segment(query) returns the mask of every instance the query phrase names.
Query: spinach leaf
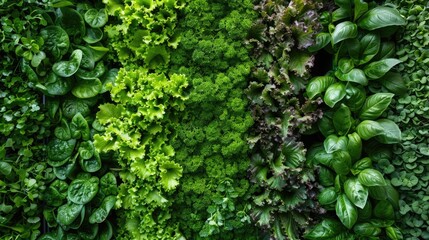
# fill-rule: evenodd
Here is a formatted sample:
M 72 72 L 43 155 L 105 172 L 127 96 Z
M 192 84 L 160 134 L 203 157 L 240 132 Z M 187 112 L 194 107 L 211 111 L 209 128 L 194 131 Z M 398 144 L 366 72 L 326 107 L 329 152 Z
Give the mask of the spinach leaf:
M 99 179 L 96 177 L 91 177 L 82 174 L 72 181 L 68 189 L 68 199 L 72 202 L 76 204 L 85 204 L 89 202 L 95 197 L 97 193 L 99 188 L 98 183 L 99 185 Z

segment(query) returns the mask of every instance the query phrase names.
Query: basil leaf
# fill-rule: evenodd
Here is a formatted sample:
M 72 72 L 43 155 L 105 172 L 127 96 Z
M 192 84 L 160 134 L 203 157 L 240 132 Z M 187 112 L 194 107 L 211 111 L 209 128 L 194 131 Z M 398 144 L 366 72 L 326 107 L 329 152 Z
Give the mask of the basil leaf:
M 381 234 L 381 229 L 378 227 L 377 227 L 370 223 L 359 223 L 354 226 L 353 231 L 360 236 L 369 237 L 375 237 Z
M 323 76 L 319 77 L 315 77 L 311 79 L 306 88 L 306 92 L 309 98 L 312 99 L 319 94 L 320 94 L 328 89 L 328 87 L 335 83 L 335 78 L 328 76 Z
M 2 161 L 0 161 L 0 173 L 4 175 L 4 176 L 8 176 L 12 171 L 12 165 L 6 162 Z
M 386 233 L 389 238 L 389 239 L 394 240 L 399 240 L 403 239 L 403 236 L 401 232 L 398 228 L 390 226 L 386 227 Z
M 338 137 L 334 135 L 329 135 L 324 141 L 324 148 L 327 154 L 328 153 L 332 153 L 339 150 L 346 150 L 347 148 L 347 138 L 343 136 L 339 137 Z
M 397 95 L 401 95 L 405 94 L 408 90 L 404 81 L 401 74 L 399 73 L 388 72 L 387 74 L 380 79 L 381 85 L 389 91 Z
M 368 168 L 372 168 L 372 160 L 368 157 L 366 157 L 358 161 L 353 165 L 352 170 L 351 170 L 353 175 L 357 175 L 358 174 L 363 170 Z
M 343 19 L 351 17 L 352 13 L 351 8 L 345 8 L 341 7 L 332 12 L 332 22 L 336 22 Z
M 373 62 L 364 67 L 364 71 L 365 75 L 370 79 L 378 79 L 382 77 L 393 67 L 401 62 L 400 60 L 393 58 L 388 58 Z
M 315 52 L 320 50 L 321 49 L 322 49 L 330 43 L 331 39 L 331 37 L 329 33 L 327 33 L 321 32 L 316 35 L 315 42 L 315 43 L 307 49 L 311 52 Z
M 347 73 L 342 73 L 338 71 L 335 72 L 335 76 L 341 80 L 341 81 L 354 82 L 359 84 L 363 86 L 366 86 L 368 83 L 368 79 L 367 79 L 363 70 L 354 68 L 356 69 L 353 69 Z
M 89 202 L 95 197 L 97 193 L 99 188 L 98 187 L 99 180 L 98 178 L 94 176 L 89 179 L 85 179 L 79 178 L 73 180 L 70 185 L 68 191 L 68 199 L 72 202 L 76 204 L 85 204 Z
M 334 173 L 329 169 L 325 167 L 321 166 L 319 168 L 319 182 L 322 186 L 326 187 L 333 186 L 333 185 L 335 178 Z
M 352 162 L 351 163 L 351 158 L 347 151 L 341 150 L 340 150 L 333 153 L 332 167 L 337 174 L 340 175 L 347 175 L 349 172 L 350 171 Z
M 358 217 L 357 211 L 355 207 L 345 194 L 342 194 L 338 196 L 338 197 L 336 205 L 336 214 L 340 220 L 343 224 L 345 226 L 349 229 L 351 229 L 356 222 Z
M 359 65 L 360 65 L 364 64 L 368 62 L 375 56 L 376 56 L 379 51 L 381 44 L 380 36 L 378 34 L 372 33 L 367 33 L 360 41 L 361 47 L 361 51 Z
M 406 21 L 401 15 L 398 10 L 389 7 L 379 6 L 372 9 L 367 12 L 360 18 L 358 22 L 358 26 L 363 29 L 372 31 L 378 29 L 390 26 L 402 26 L 406 25 Z
M 354 20 L 356 20 L 360 18 L 364 13 L 368 11 L 368 3 L 367 3 L 362 0 L 354 0 Z
M 382 174 L 378 171 L 374 169 L 368 168 L 370 169 L 365 169 L 360 172 L 358 176 L 358 179 L 361 184 L 368 187 L 377 186 L 385 186 L 386 184 Z
M 59 76 L 64 77 L 69 77 L 76 73 L 81 63 L 83 52 L 79 49 L 75 49 L 72 53 L 69 61 L 61 61 L 54 64 L 52 68 L 53 72 Z
M 378 122 L 370 120 L 363 120 L 356 128 L 356 130 L 357 132 L 361 138 L 362 139 L 367 140 L 371 138 L 379 135 L 383 133 L 384 129 Z
M 385 144 L 391 144 L 400 143 L 401 141 L 401 131 L 394 121 L 393 123 L 393 121 L 386 119 L 381 119 L 377 121 L 381 126 L 382 126 L 384 130 L 381 135 L 377 136 L 376 139 L 378 141 Z
M 330 85 L 326 91 L 324 97 L 324 101 L 329 107 L 333 108 L 335 105 L 337 103 L 343 99 L 346 95 L 346 89 L 344 84 L 340 83 L 335 83 L 331 85 Z
M 395 43 L 390 41 L 383 41 L 381 44 L 381 48 L 379 51 L 379 52 L 374 59 L 379 60 L 383 59 L 390 58 L 396 55 Z
M 331 219 L 327 218 L 329 219 L 324 219 L 307 233 L 303 236 L 307 239 L 314 240 L 333 238 L 340 234 L 341 233 L 345 230 L 341 223 L 335 220 Z
M 342 104 L 341 105 L 335 112 L 333 116 L 333 122 L 334 126 L 338 133 L 338 135 L 346 135 L 350 129 L 351 128 L 353 119 L 352 118 L 350 109 L 346 106 L 346 105 Z
M 369 192 L 368 194 L 368 189 L 360 183 L 356 177 L 346 180 L 346 181 L 344 185 L 344 189 L 345 193 L 352 203 L 356 206 L 362 209 L 363 209 L 366 204 L 368 198 Z
M 81 210 L 82 212 L 84 206 L 80 204 L 70 203 L 66 203 L 68 204 L 63 205 L 58 208 L 57 220 L 60 225 L 65 226 L 69 225 L 75 221 L 81 213 Z
M 318 196 L 318 200 L 321 205 L 328 205 L 334 203 L 337 199 L 337 194 L 334 187 L 328 187 L 330 188 L 326 188 L 321 191 Z
M 365 102 L 362 108 L 360 113 L 359 118 L 363 120 L 372 120 L 377 118 L 387 109 L 390 104 L 394 94 L 390 93 L 377 93 L 368 97 Z
M 333 44 L 335 44 L 342 41 L 346 39 L 353 38 L 357 37 L 357 25 L 354 23 L 349 21 L 345 21 L 336 25 L 334 30 L 332 34 L 332 40 Z
M 318 125 L 318 127 L 323 136 L 327 137 L 330 135 L 335 134 L 335 128 L 333 124 L 332 116 L 328 113 L 325 113 L 323 117 L 319 120 Z
M 348 151 L 351 157 L 352 162 L 354 162 L 359 159 L 360 159 L 362 150 L 362 142 L 360 136 L 355 132 L 351 134 L 349 134 L 347 135 L 348 139 L 347 151 Z
M 354 67 L 354 65 L 353 60 L 345 58 L 341 58 L 338 63 L 338 69 L 343 73 L 347 73 L 351 71 Z
M 355 112 L 359 110 L 363 105 L 366 99 L 366 93 L 364 88 L 360 86 L 358 87 L 353 86 L 352 84 L 348 84 L 346 90 L 346 99 L 345 104 L 349 107 L 352 112 Z
M 107 11 L 104 8 L 97 11 L 97 9 L 90 9 L 87 11 L 86 12 L 84 16 L 85 21 L 93 28 L 98 28 L 102 27 L 107 23 L 108 19 Z

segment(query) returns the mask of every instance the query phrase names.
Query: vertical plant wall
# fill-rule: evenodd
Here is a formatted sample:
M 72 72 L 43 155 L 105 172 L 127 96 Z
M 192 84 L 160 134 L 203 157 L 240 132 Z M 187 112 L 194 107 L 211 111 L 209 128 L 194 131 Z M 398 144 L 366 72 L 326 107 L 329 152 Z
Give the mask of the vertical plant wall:
M 383 168 L 391 177 L 391 184 L 399 189 L 401 193 L 401 199 L 399 203 L 401 219 L 400 223 L 404 234 L 404 239 L 429 239 L 429 228 L 428 213 L 429 209 L 428 196 L 428 177 L 429 163 L 427 159 L 429 155 L 427 121 L 428 106 L 427 101 L 427 53 L 425 49 L 428 45 L 427 38 L 428 32 L 425 22 L 429 12 L 425 1 L 404 2 L 400 1 L 390 1 L 397 5 L 401 13 L 407 18 L 408 22 L 404 30 L 397 35 L 398 44 L 396 54 L 399 59 L 403 61 L 397 68 L 404 79 L 403 81 L 395 74 L 389 80 L 391 88 L 395 88 L 403 93 L 400 97 L 396 98 L 389 110 L 389 119 L 397 123 L 402 130 L 403 141 L 401 145 L 396 146 L 391 161 L 383 163 Z
M 300 135 L 311 132 L 314 124 L 322 117 L 322 112 L 317 109 L 319 101 L 301 97 L 305 91 L 305 87 L 311 75 L 311 71 L 314 66 L 315 56 L 307 50 L 314 42 L 315 34 L 323 28 L 318 20 L 318 12 L 323 4 L 317 1 L 260 1 L 255 7 L 260 15 L 252 27 L 249 42 L 255 47 L 252 51 L 253 58 L 256 64 L 252 71 L 250 84 L 246 90 L 246 94 L 251 101 L 251 110 L 255 123 L 251 130 L 251 137 L 249 141 L 252 153 L 249 171 L 252 184 L 259 187 L 254 193 L 251 213 L 252 219 L 260 227 L 267 230 L 268 234 L 275 239 L 302 239 L 302 231 L 312 223 L 312 216 L 324 212 L 318 206 L 315 200 L 318 189 L 312 166 L 307 166 L 305 157 L 306 149 Z

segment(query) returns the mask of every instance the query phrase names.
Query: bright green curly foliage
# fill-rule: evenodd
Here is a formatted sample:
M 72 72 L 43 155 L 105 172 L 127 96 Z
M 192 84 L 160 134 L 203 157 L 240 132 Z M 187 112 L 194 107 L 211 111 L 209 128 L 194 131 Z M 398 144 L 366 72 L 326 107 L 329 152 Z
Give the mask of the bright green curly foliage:
M 182 167 L 171 160 L 175 153 L 168 141 L 173 135 L 178 119 L 178 112 L 183 110 L 186 97 L 184 91 L 187 86 L 187 80 L 184 75 L 174 74 L 167 76 L 161 73 L 149 73 L 147 69 L 130 66 L 119 71 L 118 76 L 110 92 L 113 103 L 107 103 L 99 106 L 100 110 L 97 114 L 98 121 L 105 126 L 105 133 L 94 136 L 96 148 L 104 152 L 119 151 L 119 163 L 123 169 L 120 174 L 123 182 L 120 187 L 116 206 L 122 210 L 118 212 L 120 223 L 118 233 L 118 239 L 176 239 L 180 238 L 176 222 L 172 221 L 170 208 L 172 203 L 171 192 L 175 189 L 182 174 Z
M 183 0 L 147 0 L 143 1 L 133 0 L 118 1 L 114 0 L 103 0 L 106 6 L 109 15 L 116 17 L 116 20 L 110 21 L 105 31 L 110 39 L 111 46 L 117 53 L 117 57 L 122 64 L 126 65 L 127 63 L 144 65 L 148 69 L 166 69 L 170 60 L 170 50 L 176 48 L 180 40 L 179 33 L 174 32 L 177 22 L 177 14 L 178 10 L 184 7 Z
M 47 2 L 37 1 L 5 1 L 0 3 L 0 87 L 0 233 L 1 239 L 36 239 L 41 231 L 42 216 L 41 211 L 41 193 L 46 187 L 47 181 L 53 177 L 52 173 L 44 172 L 48 167 L 42 160 L 45 152 L 43 139 L 48 135 L 49 120 L 45 117 L 42 100 L 42 95 L 35 90 L 34 85 L 38 83 L 34 71 L 30 71 L 29 63 L 39 54 L 44 40 L 34 34 L 48 23 L 42 15 Z
M 398 42 L 396 50 L 396 56 L 404 62 L 397 67 L 404 79 L 404 83 L 395 77 L 389 79 L 390 86 L 404 93 L 400 98 L 394 100 L 389 110 L 389 118 L 398 124 L 402 131 L 403 141 L 401 145 L 396 147 L 394 151 L 394 157 L 381 163 L 386 174 L 390 174 L 392 185 L 398 188 L 401 194 L 400 206 L 401 224 L 405 239 L 415 240 L 420 239 L 429 239 L 429 222 L 428 218 L 429 206 L 428 178 L 429 166 L 429 145 L 428 138 L 429 134 L 427 118 L 428 114 L 428 82 L 427 78 L 428 72 L 428 60 L 427 51 L 429 31 L 424 23 L 429 13 L 429 9 L 426 1 L 389 1 L 398 5 L 399 12 L 408 19 L 407 27 L 398 36 Z
M 301 141 L 301 134 L 311 131 L 313 126 L 322 115 L 321 111 L 317 109 L 317 101 L 302 97 L 315 60 L 314 54 L 306 50 L 314 43 L 315 35 L 321 28 L 318 11 L 322 7 L 319 1 L 301 1 L 259 1 L 255 8 L 260 14 L 259 18 L 252 27 L 248 42 L 254 45 L 253 54 L 256 64 L 252 72 L 252 77 L 246 93 L 251 102 L 252 113 L 255 123 L 251 131 L 252 137 L 249 142 L 252 149 L 251 165 L 249 170 L 252 182 L 260 187 L 253 198 L 253 204 L 251 214 L 258 226 L 268 230 L 269 235 L 276 239 L 300 239 L 303 231 L 312 221 L 311 213 L 318 214 L 322 212 L 314 200 L 317 193 L 317 186 L 312 167 L 306 166 L 305 159 L 306 149 Z
M 258 235 L 250 223 L 248 194 L 251 187 L 245 175 L 250 161 L 247 156 L 248 148 L 246 141 L 246 131 L 253 123 L 243 91 L 247 84 L 246 78 L 253 64 L 250 60 L 248 49 L 244 44 L 244 40 L 256 14 L 252 9 L 253 5 L 250 0 L 240 1 L 218 0 L 214 1 L 200 0 L 189 0 L 179 20 L 177 31 L 181 33 L 181 41 L 177 49 L 171 53 L 171 72 L 186 74 L 190 80 L 190 92 L 185 111 L 180 115 L 180 124 L 174 129 L 178 137 L 171 142 L 176 152 L 174 160 L 183 166 L 183 176 L 177 192 L 174 196 L 173 221 L 179 224 L 180 230 L 187 239 L 257 239 Z

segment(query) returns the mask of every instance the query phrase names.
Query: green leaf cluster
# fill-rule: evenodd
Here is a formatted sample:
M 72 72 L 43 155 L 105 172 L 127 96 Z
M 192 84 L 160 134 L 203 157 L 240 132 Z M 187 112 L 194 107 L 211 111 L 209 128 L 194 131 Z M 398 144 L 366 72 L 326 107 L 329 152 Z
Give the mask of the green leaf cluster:
M 251 27 L 247 42 L 253 46 L 252 54 L 255 64 L 252 70 L 250 82 L 246 92 L 251 104 L 250 106 L 254 123 L 248 140 L 251 150 L 250 177 L 252 184 L 258 188 L 252 197 L 252 205 L 251 216 L 259 228 L 266 229 L 267 236 L 276 239 L 302 239 L 302 232 L 315 221 L 311 215 L 317 215 L 325 211 L 316 205 L 317 185 L 313 168 L 305 164 L 305 158 L 306 149 L 301 139 L 302 134 L 314 132 L 313 126 L 322 116 L 322 111 L 317 106 L 321 103 L 302 96 L 311 74 L 315 61 L 314 53 L 309 52 L 308 48 L 315 43 L 316 35 L 322 28 L 319 19 L 319 12 L 322 6 L 320 1 L 304 0 L 306 1 L 257 1 L 255 8 L 259 14 L 258 18 Z
M 126 0 L 121 2 L 114 0 L 104 0 L 108 15 L 113 16 L 114 20 L 110 21 L 105 30 L 110 40 L 110 46 L 117 54 L 114 60 L 118 60 L 122 65 L 131 64 L 138 64 L 144 66 L 149 69 L 166 69 L 170 60 L 170 51 L 176 48 L 181 38 L 182 34 L 175 31 L 178 19 L 177 13 L 184 7 L 186 1 L 178 0 L 146 0 L 142 1 L 134 0 Z
M 395 227 L 396 214 L 399 209 L 399 194 L 381 172 L 383 167 L 380 163 L 391 157 L 392 153 L 385 144 L 396 144 L 402 141 L 401 130 L 392 120 L 380 117 L 384 116 L 395 94 L 402 94 L 398 89 L 389 88 L 387 82 L 396 81 L 400 88 L 405 88 L 402 79 L 395 73 L 389 71 L 402 61 L 394 57 L 394 44 L 390 41 L 391 37 L 399 27 L 405 25 L 406 21 L 395 8 L 362 1 L 336 0 L 337 9 L 326 14 L 329 21 L 325 21 L 325 32 L 318 34 L 319 40 L 311 47 L 314 51 L 324 48 L 333 56 L 333 68 L 326 75 L 313 78 L 308 84 L 306 92 L 311 99 L 321 98 L 328 107 L 318 125 L 320 132 L 324 139 L 323 143 L 316 144 L 307 152 L 307 160 L 311 163 L 319 165 L 319 182 L 323 187 L 318 197 L 319 203 L 330 213 L 335 214 L 338 220 L 325 219 L 307 232 L 304 238 L 311 239 L 353 238 L 362 239 L 383 238 L 402 239 L 401 231 Z M 398 76 L 391 80 L 390 75 Z
M 178 223 L 180 231 L 186 239 L 258 239 L 259 235 L 251 223 L 249 194 L 252 188 L 246 177 L 246 172 L 249 165 L 246 132 L 253 123 L 250 113 L 247 109 L 248 102 L 243 92 L 247 85 L 247 77 L 253 64 L 249 56 L 249 47 L 243 43 L 256 16 L 253 7 L 252 1 L 228 1 L 188 0 L 185 7 L 179 16 L 176 31 L 181 35 L 181 41 L 177 48 L 171 52 L 171 72 L 186 75 L 189 80 L 189 98 L 185 103 L 185 110 L 179 114 L 180 123 L 174 129 L 176 137 L 171 142 L 175 150 L 174 161 L 183 167 L 183 175 L 173 196 L 172 215 L 173 222 Z
M 122 169 L 119 174 L 122 180 L 119 190 L 116 207 L 120 209 L 117 213 L 120 224 L 117 237 L 127 239 L 178 239 L 181 235 L 177 228 L 178 223 L 171 221 L 172 212 L 170 208 L 173 202 L 172 193 L 176 188 L 182 175 L 182 166 L 173 161 L 175 151 L 170 143 L 176 130 L 179 117 L 178 113 L 184 109 L 184 102 L 187 98 L 186 93 L 188 84 L 187 79 L 184 75 L 178 74 L 150 73 L 148 69 L 130 65 L 120 69 L 110 92 L 113 103 L 100 104 L 97 119 L 105 131 L 94 136 L 94 145 L 96 149 L 108 155 L 118 152 L 117 159 Z
M 422 23 L 429 12 L 428 6 L 425 1 L 404 2 L 400 1 L 388 1 L 397 5 L 400 12 L 408 21 L 407 27 L 397 35 L 398 41 L 396 55 L 403 62 L 398 65 L 398 69 L 403 77 L 407 87 L 401 97 L 393 101 L 389 110 L 389 118 L 397 124 L 402 130 L 403 143 L 395 147 L 393 157 L 382 163 L 385 173 L 390 175 L 392 185 L 399 189 L 401 194 L 400 209 L 401 226 L 405 239 L 429 239 L 429 224 L 427 213 L 429 208 L 427 187 L 429 179 L 428 178 L 429 162 L 426 158 L 429 154 L 427 136 L 427 95 L 427 69 L 428 58 L 426 52 L 428 29 L 424 28 Z M 392 82 L 391 87 L 396 88 L 401 87 Z

